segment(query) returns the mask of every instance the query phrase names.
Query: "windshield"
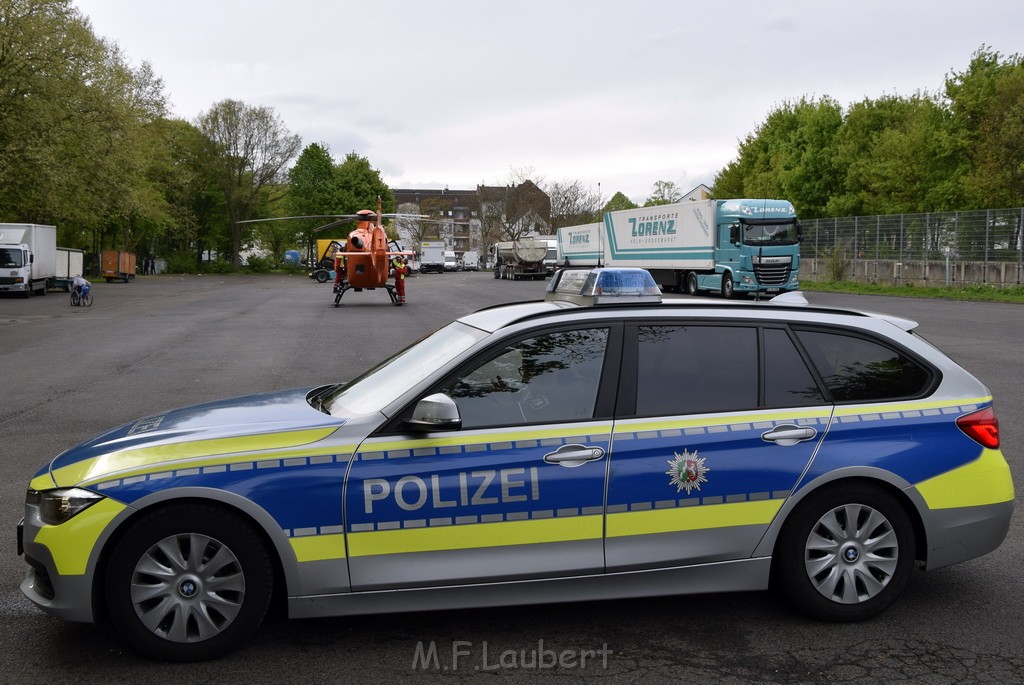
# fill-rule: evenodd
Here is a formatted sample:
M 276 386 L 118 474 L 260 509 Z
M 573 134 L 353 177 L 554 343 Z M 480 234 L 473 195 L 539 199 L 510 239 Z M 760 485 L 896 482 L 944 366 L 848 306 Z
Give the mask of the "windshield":
M 458 322 L 453 322 L 378 365 L 350 383 L 341 386 L 332 392 L 324 399 L 323 408 L 334 416 L 363 415 L 379 411 L 395 400 L 413 384 L 423 379 L 487 336 L 485 332 Z
M 798 243 L 797 225 L 795 221 L 790 221 L 779 223 L 755 223 L 743 222 L 743 243 L 749 245 L 794 245 Z
M 23 266 L 23 254 L 21 249 L 13 248 L 8 248 L 4 249 L 0 249 L 0 268 L 19 268 Z

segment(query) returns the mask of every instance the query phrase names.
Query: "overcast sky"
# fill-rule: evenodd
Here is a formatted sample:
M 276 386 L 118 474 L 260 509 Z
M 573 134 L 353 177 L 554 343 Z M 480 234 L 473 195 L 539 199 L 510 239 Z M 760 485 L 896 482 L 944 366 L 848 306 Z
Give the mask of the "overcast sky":
M 543 181 L 583 181 L 606 198 L 618 190 L 641 202 L 657 180 L 674 180 L 684 192 L 712 177 L 737 154 L 737 141 L 751 132 L 777 104 L 804 96 L 831 96 L 845 106 L 867 97 L 940 90 L 948 72 L 965 70 L 973 52 L 984 44 L 1007 55 L 1024 51 L 1024 3 L 1019 0 L 864 0 L 860 2 L 731 0 L 703 3 L 663 0 L 576 1 L 330 0 L 75 0 L 98 34 L 119 44 L 133 63 L 149 61 L 164 81 L 174 114 L 190 120 L 226 97 L 272 108 L 304 143 L 325 142 L 337 160 L 352 150 L 369 159 L 391 187 L 470 189 L 481 183 L 502 184 L 514 169 L 533 169 Z

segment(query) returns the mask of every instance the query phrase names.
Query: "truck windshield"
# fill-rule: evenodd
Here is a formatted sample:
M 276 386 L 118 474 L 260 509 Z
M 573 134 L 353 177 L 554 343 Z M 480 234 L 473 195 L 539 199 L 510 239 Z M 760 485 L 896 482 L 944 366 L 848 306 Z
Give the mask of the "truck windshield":
M 24 266 L 22 250 L 15 248 L 6 248 L 4 249 L 0 249 L 0 268 L 19 268 Z
M 745 222 L 743 224 L 743 243 L 749 245 L 794 245 L 799 242 L 796 221 L 768 223 L 760 222 Z
M 436 370 L 487 336 L 485 332 L 458 322 L 453 322 L 373 368 L 352 382 L 341 385 L 325 398 L 322 406 L 333 416 L 345 416 L 362 415 L 380 411 L 407 391 L 410 386 Z

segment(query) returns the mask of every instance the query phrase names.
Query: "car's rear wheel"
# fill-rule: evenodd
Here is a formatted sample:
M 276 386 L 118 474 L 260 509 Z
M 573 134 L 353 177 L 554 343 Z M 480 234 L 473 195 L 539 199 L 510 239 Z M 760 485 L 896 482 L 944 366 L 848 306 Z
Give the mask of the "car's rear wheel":
M 905 511 L 892 495 L 879 488 L 860 483 L 837 488 L 831 488 L 809 495 L 791 514 L 781 534 L 773 563 L 773 580 L 802 611 L 822 620 L 841 622 L 864 620 L 880 613 L 895 601 L 904 588 L 912 571 L 915 553 L 913 528 Z
M 105 596 L 111 624 L 124 641 L 137 650 L 153 658 L 177 661 L 196 661 L 218 657 L 239 646 L 257 629 L 269 605 L 273 584 L 273 569 L 268 552 L 260 536 L 241 515 L 212 505 L 191 503 L 166 506 L 135 522 L 118 543 L 111 556 L 106 577 Z

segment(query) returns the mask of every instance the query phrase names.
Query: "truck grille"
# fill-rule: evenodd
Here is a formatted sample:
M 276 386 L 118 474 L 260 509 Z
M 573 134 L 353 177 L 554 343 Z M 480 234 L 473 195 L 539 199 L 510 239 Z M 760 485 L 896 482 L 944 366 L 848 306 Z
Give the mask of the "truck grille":
M 755 275 L 757 280 L 760 285 L 775 286 L 782 286 L 789 282 L 790 276 L 790 265 L 784 264 L 782 265 L 756 265 L 754 268 Z

